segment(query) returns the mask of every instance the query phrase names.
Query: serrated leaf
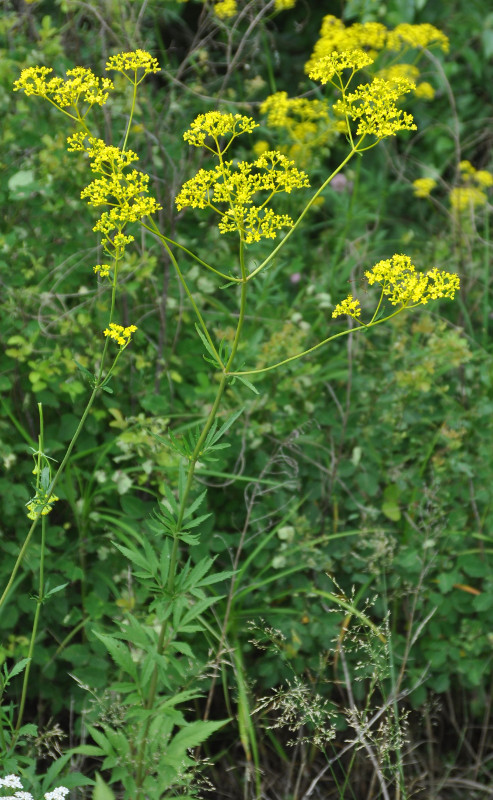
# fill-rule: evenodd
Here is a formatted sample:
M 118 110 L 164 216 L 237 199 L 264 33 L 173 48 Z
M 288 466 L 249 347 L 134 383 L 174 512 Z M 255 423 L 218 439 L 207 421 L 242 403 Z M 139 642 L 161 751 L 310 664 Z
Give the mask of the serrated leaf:
M 7 681 L 14 677 L 24 670 L 26 666 L 30 661 L 30 658 L 24 658 L 17 662 L 7 674 Z
M 206 721 L 198 720 L 184 727 L 175 735 L 167 747 L 166 756 L 166 761 L 170 760 L 179 759 L 186 755 L 188 750 L 196 747 L 201 744 L 215 732 L 228 723 L 231 720 L 213 721 Z
M 208 608 L 223 597 L 206 598 L 197 601 L 189 610 L 184 616 L 181 624 L 186 625 L 194 619 L 200 615 Z
M 106 647 L 110 655 L 118 666 L 137 681 L 137 668 L 126 645 L 108 635 L 93 631 L 96 636 Z
M 208 490 L 204 490 L 187 508 L 182 518 L 186 519 L 194 513 L 204 500 Z
M 213 515 L 211 513 L 207 513 L 187 522 L 182 523 L 182 530 L 187 530 L 196 527 Z

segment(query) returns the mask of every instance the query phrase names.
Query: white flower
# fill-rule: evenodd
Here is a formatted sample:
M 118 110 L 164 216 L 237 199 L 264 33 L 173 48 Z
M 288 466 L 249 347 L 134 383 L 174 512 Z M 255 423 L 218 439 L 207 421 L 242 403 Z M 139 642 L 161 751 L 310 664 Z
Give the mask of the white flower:
M 44 796 L 45 800 L 64 800 L 64 798 L 70 791 L 65 787 L 61 786 L 56 788 L 51 792 L 45 794 Z
M 4 778 L 0 778 L 0 787 L 5 786 L 5 787 L 23 789 L 22 784 L 19 777 L 13 774 L 9 774 Z

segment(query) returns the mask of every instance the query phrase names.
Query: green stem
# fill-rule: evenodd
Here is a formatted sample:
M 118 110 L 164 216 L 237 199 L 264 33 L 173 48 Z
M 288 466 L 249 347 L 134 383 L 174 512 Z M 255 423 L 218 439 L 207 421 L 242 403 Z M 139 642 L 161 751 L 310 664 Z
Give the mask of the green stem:
M 368 324 L 363 324 L 357 327 L 344 330 L 325 339 L 308 349 L 302 352 L 289 357 L 272 365 L 266 367 L 250 370 L 231 372 L 227 374 L 231 376 L 237 376 L 257 374 L 268 372 L 311 353 L 329 342 L 341 337 L 354 333 L 360 330 L 367 330 L 373 327 L 389 320 L 404 310 L 404 306 L 400 308 L 391 314 L 378 320 L 372 322 Z M 406 308 L 412 308 L 416 306 L 410 306 Z
M 121 148 L 123 153 L 126 148 L 128 138 L 133 117 L 135 109 L 137 92 L 137 80 L 135 74 L 135 79 L 133 83 L 133 92 L 132 103 L 128 122 L 124 140 L 122 148 Z
M 224 367 L 210 335 L 207 327 L 190 291 L 183 275 L 180 269 L 177 261 L 168 244 L 165 237 L 162 236 L 153 220 L 151 220 L 152 224 L 152 231 L 160 239 L 170 258 L 179 279 L 188 297 L 196 315 L 205 337 L 219 365 L 223 368 Z
M 241 279 L 234 276 L 228 275 L 216 269 L 203 260 L 192 251 L 191 251 L 183 245 L 159 232 L 155 225 L 152 228 L 141 221 L 140 223 L 142 227 L 156 235 L 163 241 L 173 245 L 179 248 L 193 259 L 199 264 L 220 277 L 230 282 L 240 283 Z
M 358 151 L 357 148 L 361 141 L 354 147 L 353 147 L 347 156 L 322 184 L 309 201 L 297 219 L 292 228 L 291 227 L 280 243 L 274 248 L 266 259 L 254 270 L 248 275 L 247 280 L 250 280 L 269 264 L 278 253 L 282 249 L 301 223 L 303 219 L 315 201 L 322 192 Z
M 46 516 L 43 516 L 41 522 L 41 549 L 39 573 L 39 588 L 29 648 L 28 655 L 28 662 L 24 672 L 22 689 L 16 725 L 11 745 L 13 749 L 17 740 L 23 717 L 28 688 L 29 678 L 40 615 L 43 601 L 44 587 L 44 564 L 46 537 Z
M 180 504 L 171 554 L 167 585 L 167 593 L 171 601 L 173 595 L 176 577 L 180 540 L 179 536 L 193 481 L 196 466 L 201 454 L 202 447 L 215 420 L 228 379 L 228 371 L 232 364 L 238 348 L 243 327 L 246 305 L 246 268 L 244 258 L 244 244 L 241 240 L 239 257 L 243 281 L 241 287 L 239 315 L 234 338 L 230 355 L 222 373 L 214 401 L 202 431 L 190 457 L 188 472 L 184 490 L 180 500 Z M 143 778 L 144 762 L 146 745 L 151 719 L 150 715 L 146 722 L 144 733 L 139 747 L 137 777 L 137 800 L 141 797 L 140 785 Z M 145 707 L 148 712 L 152 710 L 156 697 L 158 680 L 158 669 L 156 664 L 152 674 Z M 162 624 L 157 644 L 157 652 L 159 656 L 164 652 L 168 623 L 166 619 Z
M 184 516 L 189 495 L 192 486 L 196 465 L 200 455 L 201 448 L 215 419 L 223 393 L 229 377 L 224 373 L 221 378 L 214 402 L 203 429 L 190 458 L 190 462 L 184 491 L 181 498 L 176 528 L 170 560 L 170 564 L 166 589 L 171 601 L 175 585 L 179 548 L 179 535 Z M 137 764 L 137 793 L 136 800 L 140 800 L 142 794 L 141 785 L 143 777 L 146 743 L 152 717 L 149 715 L 145 724 L 144 732 L 140 743 Z M 148 712 L 152 709 L 156 698 L 158 679 L 158 668 L 156 664 L 152 674 L 147 699 L 144 707 Z M 161 626 L 160 632 L 157 644 L 157 653 L 160 657 L 164 650 L 165 643 L 168 623 L 166 619 Z
M 47 502 L 48 501 L 64 471 L 73 449 L 78 439 L 96 397 L 101 387 L 104 365 L 109 339 L 106 337 L 97 378 L 94 383 L 94 387 L 82 416 L 75 432 L 69 444 L 61 463 L 48 488 L 46 495 Z M 4 604 L 15 579 L 33 534 L 38 524 L 41 514 L 38 513 L 29 530 L 17 558 L 5 590 L 0 598 L 0 610 Z M 116 258 L 109 319 L 109 323 L 111 323 L 114 311 L 116 295 L 116 286 L 118 263 Z

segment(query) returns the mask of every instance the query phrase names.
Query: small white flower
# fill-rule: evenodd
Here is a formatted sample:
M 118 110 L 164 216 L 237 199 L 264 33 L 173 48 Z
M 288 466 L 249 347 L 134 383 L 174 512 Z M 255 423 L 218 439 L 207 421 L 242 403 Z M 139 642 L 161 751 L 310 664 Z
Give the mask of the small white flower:
M 64 797 L 69 793 L 69 789 L 65 787 L 61 786 L 56 788 L 51 792 L 45 794 L 44 796 L 45 800 L 64 800 Z
M 51 792 L 47 792 L 45 795 L 45 800 L 62 800 L 69 791 L 65 786 L 56 786 L 58 787 Z
M 21 791 L 17 791 L 14 796 L 17 800 L 35 800 L 29 792 Z
M 17 788 L 22 789 L 23 787 L 19 777 L 13 774 L 9 774 L 4 778 L 0 778 L 0 787 L 3 786 L 11 788 Z

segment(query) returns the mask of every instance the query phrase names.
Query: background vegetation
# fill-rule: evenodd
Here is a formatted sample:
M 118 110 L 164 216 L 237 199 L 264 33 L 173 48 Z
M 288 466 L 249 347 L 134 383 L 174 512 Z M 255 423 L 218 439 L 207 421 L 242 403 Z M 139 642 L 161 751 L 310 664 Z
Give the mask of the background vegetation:
M 459 164 L 467 159 L 476 170 L 492 171 L 491 105 L 493 18 L 480 0 L 437 3 L 417 0 L 298 3 L 282 11 L 258 0 L 242 4 L 240 14 L 224 20 L 203 2 L 42 0 L 4 3 L 0 21 L 1 209 L 0 261 L 2 340 L 0 359 L 0 553 L 0 583 L 6 585 L 25 533 L 24 508 L 32 493 L 31 447 L 37 448 L 37 402 L 43 403 L 47 452 L 58 460 L 70 441 L 87 398 L 87 384 L 75 361 L 90 369 L 104 323 L 105 290 L 90 271 L 101 259 L 90 213 L 78 197 L 86 179 L 84 163 L 65 150 L 65 133 L 48 104 L 12 93 L 12 83 L 26 65 L 50 64 L 58 75 L 78 63 L 101 74 L 110 54 L 144 47 L 165 67 L 141 89 L 131 140 L 162 206 L 160 228 L 200 254 L 206 241 L 217 268 L 228 271 L 232 250 L 207 216 L 175 211 L 174 196 L 200 163 L 181 137 L 195 115 L 214 108 L 252 114 L 263 125 L 257 138 L 291 153 L 316 186 L 344 156 L 344 138 L 296 146 L 293 129 L 268 127 L 260 104 L 275 91 L 315 97 L 303 70 L 327 13 L 353 22 L 432 23 L 450 37 L 450 52 L 425 51 L 418 65 L 436 96 L 412 101 L 418 132 L 388 141 L 346 169 L 261 281 L 248 317 L 247 364 L 277 361 L 326 337 L 335 303 L 352 291 L 364 299 L 363 269 L 395 252 L 408 252 L 420 267 L 438 266 L 461 274 L 461 299 L 398 318 L 368 335 L 350 336 L 255 382 L 258 396 L 235 384 L 228 393 L 228 408 L 246 407 L 228 437 L 229 446 L 199 470 L 211 515 L 191 558 L 216 557 L 215 568 L 238 573 L 221 584 L 207 624 L 222 630 L 221 640 L 202 639 L 194 678 L 203 696 L 183 705 L 186 718 L 231 719 L 194 755 L 209 762 L 200 772 L 205 797 L 485 798 L 493 786 L 492 741 L 493 477 L 491 416 L 493 409 L 490 201 L 454 211 L 450 193 L 469 180 Z M 42 776 L 64 752 L 89 740 L 86 728 L 118 716 L 118 670 L 98 636 L 133 615 L 148 615 L 149 590 L 114 543 L 128 547 L 134 533 L 147 536 L 154 506 L 176 482 L 178 457 L 160 441 L 170 428 L 178 434 L 192 430 L 208 411 L 212 370 L 199 348 L 188 301 L 155 239 L 141 235 L 125 264 L 125 290 L 118 299 L 120 318 L 140 330 L 113 382 L 114 393 L 99 397 L 57 490 L 62 502 L 51 514 L 46 559 L 50 587 L 65 586 L 44 604 L 32 663 L 23 751 L 6 769 Z M 9 666 L 27 656 L 40 554 L 40 542 L 33 539 L 16 580 L 15 599 L 0 615 L 0 662 Z M 233 320 L 214 281 L 190 261 L 186 272 L 200 305 L 217 324 L 217 338 L 229 339 Z M 59 764 L 66 785 L 89 798 L 97 772 L 110 782 L 101 760 L 82 748 Z M 22 679 L 13 679 L 1 707 L 6 720 L 20 699 Z M 332 592 L 373 620 L 380 634 L 330 600 Z M 116 100 L 104 131 L 109 138 L 127 112 Z M 412 182 L 427 176 L 436 181 L 432 195 L 416 198 Z M 386 776 L 381 783 L 370 750 Z

